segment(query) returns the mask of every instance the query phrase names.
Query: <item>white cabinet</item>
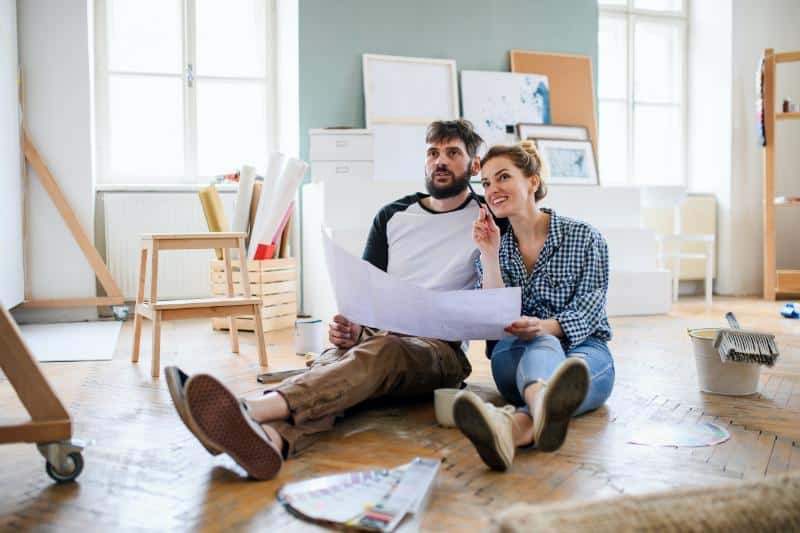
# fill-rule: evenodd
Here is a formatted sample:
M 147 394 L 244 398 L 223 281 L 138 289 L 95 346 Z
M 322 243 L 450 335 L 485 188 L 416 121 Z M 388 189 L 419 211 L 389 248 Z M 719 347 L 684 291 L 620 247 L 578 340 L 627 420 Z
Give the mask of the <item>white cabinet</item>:
M 310 154 L 312 181 L 317 182 L 334 181 L 346 177 L 371 179 L 374 174 L 373 160 L 374 154 L 372 133 L 364 129 L 310 129 L 309 133 L 310 139 Z

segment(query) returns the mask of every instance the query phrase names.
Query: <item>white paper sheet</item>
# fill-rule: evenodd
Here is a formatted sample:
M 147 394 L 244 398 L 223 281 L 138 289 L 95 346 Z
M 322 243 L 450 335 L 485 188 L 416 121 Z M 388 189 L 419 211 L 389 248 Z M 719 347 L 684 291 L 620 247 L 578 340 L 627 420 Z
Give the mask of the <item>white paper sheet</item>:
M 509 336 L 503 329 L 521 316 L 521 293 L 519 287 L 498 289 L 438 291 L 423 288 L 391 276 L 367 262 L 351 255 L 333 242 L 323 229 L 323 239 L 327 264 L 338 312 L 354 322 L 399 333 L 452 341 L 475 340 L 498 340 Z

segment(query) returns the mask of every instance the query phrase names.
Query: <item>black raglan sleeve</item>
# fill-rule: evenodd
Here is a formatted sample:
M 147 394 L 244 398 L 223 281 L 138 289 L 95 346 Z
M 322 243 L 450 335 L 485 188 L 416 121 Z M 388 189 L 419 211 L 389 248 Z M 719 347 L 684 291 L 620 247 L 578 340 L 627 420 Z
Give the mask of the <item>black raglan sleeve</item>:
M 374 218 L 366 243 L 362 257 L 362 259 L 370 263 L 381 270 L 386 271 L 388 267 L 388 242 L 386 229 L 388 220 L 387 212 L 386 208 L 380 210 Z

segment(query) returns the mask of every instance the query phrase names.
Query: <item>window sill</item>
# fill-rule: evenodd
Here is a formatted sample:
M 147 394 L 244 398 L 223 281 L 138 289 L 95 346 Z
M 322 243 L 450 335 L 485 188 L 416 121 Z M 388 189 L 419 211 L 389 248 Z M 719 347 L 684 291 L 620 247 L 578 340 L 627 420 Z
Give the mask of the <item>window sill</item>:
M 187 184 L 99 184 L 95 185 L 95 193 L 126 193 L 135 192 L 158 193 L 172 193 L 179 192 L 196 193 L 201 188 L 205 187 L 209 184 Z M 234 184 L 227 183 L 225 184 L 215 184 L 217 190 L 222 193 L 229 192 L 237 192 L 238 186 Z

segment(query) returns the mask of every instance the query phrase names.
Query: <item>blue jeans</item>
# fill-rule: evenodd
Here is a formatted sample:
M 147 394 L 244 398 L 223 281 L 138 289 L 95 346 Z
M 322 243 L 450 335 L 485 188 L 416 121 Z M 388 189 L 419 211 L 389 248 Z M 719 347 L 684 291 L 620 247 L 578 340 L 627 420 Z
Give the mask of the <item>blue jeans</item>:
M 579 357 L 588 364 L 591 380 L 587 396 L 574 415 L 577 416 L 602 406 L 611 394 L 616 376 L 612 357 L 605 341 L 591 336 L 566 354 L 558 338 L 551 335 L 543 335 L 530 340 L 524 340 L 517 338 L 505 339 L 497 343 L 492 353 L 491 362 L 493 378 L 499 391 L 508 402 L 518 406 L 525 406 L 523 394 L 525 388 L 536 381 L 549 379 L 559 365 L 568 357 Z M 526 406 L 523 411 L 528 411 Z

